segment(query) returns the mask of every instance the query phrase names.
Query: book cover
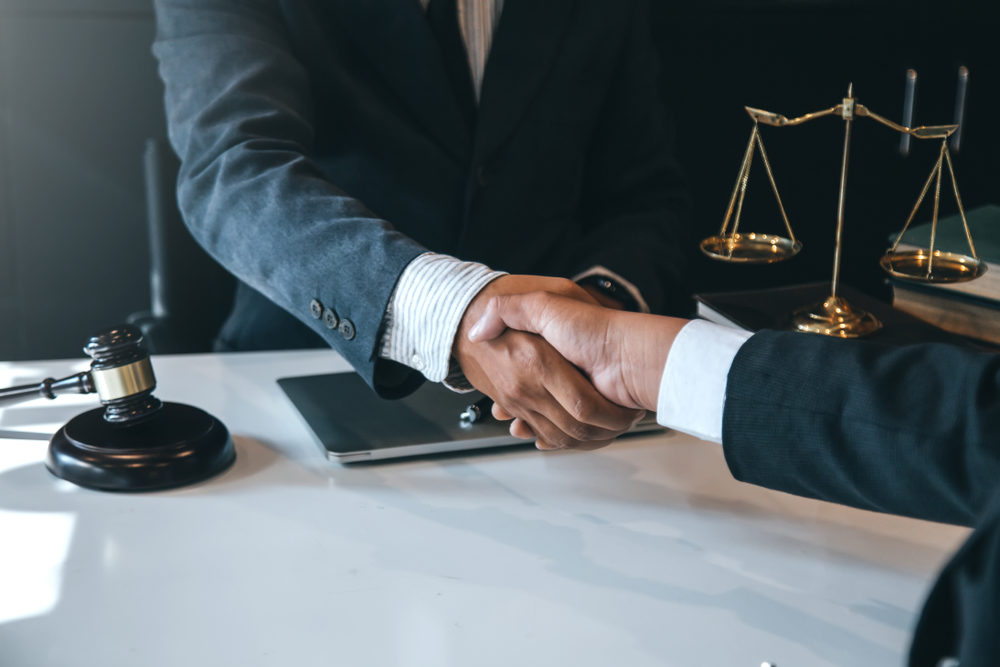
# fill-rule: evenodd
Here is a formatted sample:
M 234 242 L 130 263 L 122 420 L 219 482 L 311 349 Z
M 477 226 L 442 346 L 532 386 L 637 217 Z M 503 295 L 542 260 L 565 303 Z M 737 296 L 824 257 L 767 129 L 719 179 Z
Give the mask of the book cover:
M 979 258 L 993 265 L 1000 265 L 1000 206 L 990 204 L 966 211 L 966 217 L 976 252 Z M 960 215 L 956 214 L 939 218 L 935 238 L 935 249 L 964 254 L 971 254 Z M 930 246 L 931 222 L 926 222 L 918 225 L 911 225 L 901 240 L 901 244 L 925 248 Z M 893 233 L 889 239 L 890 245 L 895 242 L 897 234 Z
M 986 264 L 987 270 L 983 275 L 971 281 L 952 283 L 924 283 L 896 278 L 890 279 L 894 289 L 922 289 L 984 300 L 1000 304 L 1000 206 L 986 205 L 966 212 L 970 232 L 978 255 Z M 970 250 L 960 216 L 955 215 L 939 219 L 935 240 L 935 249 L 969 255 Z M 908 229 L 896 251 L 903 252 L 929 247 L 931 227 L 929 222 Z M 895 233 L 890 239 L 890 243 L 895 240 Z
M 893 306 L 938 327 L 957 334 L 1000 345 L 1000 303 L 968 298 L 961 295 L 948 293 L 940 290 L 912 289 L 898 284 L 894 289 Z

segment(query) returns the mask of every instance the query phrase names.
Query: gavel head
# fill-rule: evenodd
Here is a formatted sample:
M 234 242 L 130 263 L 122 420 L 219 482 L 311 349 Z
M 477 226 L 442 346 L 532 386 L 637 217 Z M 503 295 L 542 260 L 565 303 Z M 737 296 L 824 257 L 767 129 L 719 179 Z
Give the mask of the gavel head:
M 235 459 L 235 450 L 229 432 L 219 420 L 199 408 L 175 402 L 163 403 L 152 395 L 156 382 L 140 331 L 134 327 L 123 325 L 106 330 L 91 338 L 83 350 L 92 358 L 91 370 L 85 374 L 104 405 L 77 415 L 56 432 L 50 441 L 45 466 L 56 476 L 87 488 L 112 491 L 145 491 L 177 487 L 205 479 L 227 468 Z
M 91 366 L 91 377 L 100 401 L 105 407 L 103 417 L 108 423 L 125 426 L 136 424 L 146 420 L 162 408 L 162 402 L 152 395 L 156 383 L 148 353 L 142 344 L 143 340 L 141 332 L 135 327 L 128 325 L 120 325 L 101 332 L 90 338 L 83 351 L 93 359 Z

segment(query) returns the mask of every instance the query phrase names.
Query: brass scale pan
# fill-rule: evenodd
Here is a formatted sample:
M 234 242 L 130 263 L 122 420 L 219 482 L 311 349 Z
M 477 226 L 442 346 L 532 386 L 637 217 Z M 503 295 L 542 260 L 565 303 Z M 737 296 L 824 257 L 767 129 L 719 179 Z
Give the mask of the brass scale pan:
M 701 251 L 709 257 L 720 261 L 749 264 L 767 264 L 780 262 L 796 255 L 803 248 L 800 241 L 773 234 L 725 232 L 738 190 L 742 190 L 740 200 L 745 192 L 754 147 L 759 147 L 776 196 L 777 191 L 768 161 L 758 134 L 756 123 L 760 121 L 779 126 L 793 124 L 835 111 L 835 108 L 789 121 L 785 117 L 747 106 L 746 111 L 756 120 L 730 207 L 721 233 L 704 239 L 700 244 Z M 880 259 L 880 267 L 894 277 L 917 282 L 950 283 L 970 281 L 986 273 L 987 264 L 975 256 L 927 248 L 896 252 L 895 248 L 902 233 L 892 248 Z M 890 121 L 884 123 L 922 138 L 943 138 L 951 134 L 958 126 L 939 126 L 916 128 L 901 128 Z M 938 174 L 946 162 L 951 174 L 964 224 L 968 230 L 954 178 L 953 166 L 943 143 L 941 156 L 931 178 Z M 932 183 L 930 177 L 914 208 L 915 213 Z M 862 107 L 864 114 L 884 122 L 882 118 Z M 779 206 L 787 226 L 788 221 L 779 198 Z M 912 215 L 904 228 L 904 233 L 912 219 Z M 935 196 L 936 200 L 940 187 L 940 179 Z

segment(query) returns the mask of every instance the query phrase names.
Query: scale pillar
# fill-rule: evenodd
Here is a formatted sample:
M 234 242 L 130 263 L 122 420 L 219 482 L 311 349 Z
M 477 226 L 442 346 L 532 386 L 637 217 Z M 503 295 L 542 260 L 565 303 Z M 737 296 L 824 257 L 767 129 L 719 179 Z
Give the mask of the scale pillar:
M 845 123 L 845 129 L 840 179 L 833 265 L 830 296 L 821 302 L 795 310 L 792 315 L 792 322 L 795 329 L 800 331 L 847 338 L 854 338 L 866 336 L 880 329 L 882 325 L 873 315 L 852 305 L 838 295 L 839 279 L 845 212 L 846 184 L 852 124 L 855 116 L 855 99 L 853 95 L 853 84 L 849 84 L 848 91 L 839 108 L 840 114 Z

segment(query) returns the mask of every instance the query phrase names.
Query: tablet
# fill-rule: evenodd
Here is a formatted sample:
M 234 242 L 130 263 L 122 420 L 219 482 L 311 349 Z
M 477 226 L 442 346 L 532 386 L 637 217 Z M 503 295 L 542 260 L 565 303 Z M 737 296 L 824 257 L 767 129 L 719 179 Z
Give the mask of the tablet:
M 531 444 L 509 435 L 509 422 L 494 421 L 487 407 L 478 421 L 470 423 L 461 417 L 468 407 L 479 402 L 484 396 L 477 392 L 461 394 L 453 392 L 441 384 L 426 382 L 417 391 L 402 399 L 388 400 L 378 397 L 356 373 L 341 373 L 283 378 L 278 380 L 279 385 L 302 416 L 328 458 L 346 463 L 507 446 Z M 647 416 L 631 432 L 639 432 L 660 429 L 652 416 Z

